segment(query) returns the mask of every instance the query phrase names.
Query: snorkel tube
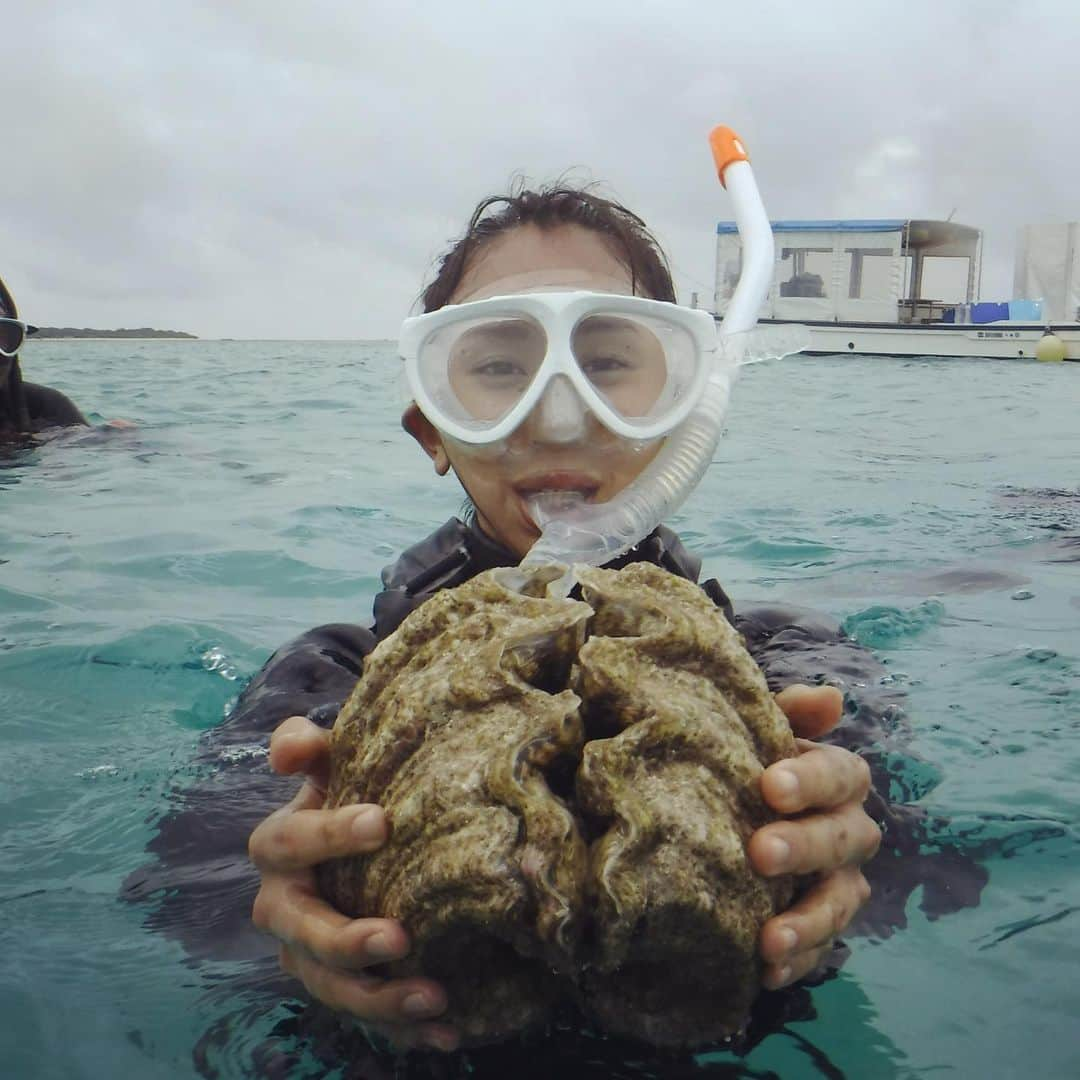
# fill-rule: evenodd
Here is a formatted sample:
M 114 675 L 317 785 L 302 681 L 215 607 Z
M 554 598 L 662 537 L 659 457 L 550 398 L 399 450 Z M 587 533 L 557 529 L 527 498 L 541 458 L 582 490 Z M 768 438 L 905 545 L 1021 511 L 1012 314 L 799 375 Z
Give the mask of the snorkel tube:
M 521 563 L 523 567 L 551 564 L 600 566 L 618 557 L 646 537 L 683 502 L 700 481 L 712 458 L 721 435 L 731 384 L 745 349 L 740 337 L 753 329 L 771 282 L 773 261 L 772 231 L 745 150 L 739 137 L 729 128 L 721 126 L 711 131 L 709 139 L 720 182 L 728 190 L 743 248 L 742 266 L 739 281 L 719 330 L 719 348 L 701 400 L 685 420 L 668 437 L 655 458 L 631 485 L 603 504 L 568 503 L 563 493 L 541 493 L 529 502 L 531 514 L 542 532 Z

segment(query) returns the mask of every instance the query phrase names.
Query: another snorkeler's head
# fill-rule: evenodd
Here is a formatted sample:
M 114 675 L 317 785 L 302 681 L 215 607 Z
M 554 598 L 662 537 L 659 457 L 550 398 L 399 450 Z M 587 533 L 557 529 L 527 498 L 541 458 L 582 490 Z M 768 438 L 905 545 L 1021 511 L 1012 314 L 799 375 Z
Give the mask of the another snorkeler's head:
M 0 435 L 29 432 L 31 425 L 22 386 L 22 381 L 18 358 L 18 351 L 25 337 L 26 326 L 18 320 L 18 314 L 14 299 L 4 281 L 0 277 Z
M 464 235 L 441 260 L 436 277 L 421 296 L 425 313 L 496 297 L 533 295 L 534 314 L 496 312 L 476 307 L 476 321 L 459 321 L 434 363 L 450 397 L 460 406 L 465 394 L 453 379 L 468 378 L 477 403 L 464 422 L 493 423 L 505 412 L 515 414 L 502 424 L 513 428 L 493 444 L 473 445 L 460 436 L 467 433 L 428 397 L 428 416 L 415 401 L 406 408 L 402 423 L 427 452 L 441 476 L 452 467 L 472 501 L 480 528 L 519 556 L 529 550 L 539 534 L 528 501 L 539 491 L 560 492 L 591 502 L 606 502 L 633 481 L 657 452 L 662 441 L 648 426 L 646 413 L 689 393 L 688 383 L 674 386 L 664 373 L 672 363 L 660 341 L 693 336 L 681 326 L 660 325 L 669 319 L 659 304 L 614 302 L 574 323 L 573 312 L 590 304 L 588 293 L 674 303 L 674 289 L 664 254 L 642 220 L 621 205 L 586 191 L 558 187 L 487 198 L 479 204 Z M 545 360 L 560 350 L 586 371 L 549 374 L 531 397 L 525 388 Z M 628 404 L 615 383 L 633 369 L 635 394 L 649 401 Z M 573 324 L 571 340 L 549 341 L 550 328 Z M 513 410 L 499 403 L 509 393 L 517 404 Z

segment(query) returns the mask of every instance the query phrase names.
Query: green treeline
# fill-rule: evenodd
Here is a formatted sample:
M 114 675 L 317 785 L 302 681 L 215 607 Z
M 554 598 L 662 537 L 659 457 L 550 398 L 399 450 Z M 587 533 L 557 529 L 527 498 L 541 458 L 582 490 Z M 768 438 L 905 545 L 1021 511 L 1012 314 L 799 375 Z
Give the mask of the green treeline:
M 134 329 L 125 328 L 110 330 L 64 327 L 39 327 L 34 337 L 39 339 L 46 338 L 127 338 L 131 339 L 152 338 L 173 338 L 196 339 L 196 335 L 180 331 L 160 330 L 146 327 Z

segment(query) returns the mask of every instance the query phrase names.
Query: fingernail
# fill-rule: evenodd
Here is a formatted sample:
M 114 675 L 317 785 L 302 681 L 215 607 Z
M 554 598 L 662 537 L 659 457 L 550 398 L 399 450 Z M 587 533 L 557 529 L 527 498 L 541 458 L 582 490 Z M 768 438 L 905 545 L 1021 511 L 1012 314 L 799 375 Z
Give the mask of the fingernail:
M 792 970 L 790 966 L 785 966 L 779 971 L 773 984 L 775 988 L 779 989 L 786 985 L 791 978 Z
M 767 848 L 767 854 L 775 872 L 781 872 L 787 869 L 791 860 L 791 849 L 788 842 L 779 837 L 769 837 Z
M 353 819 L 351 827 L 353 833 L 358 839 L 366 841 L 371 839 L 373 828 L 375 824 L 377 809 L 374 805 L 366 805 L 358 808 Z
M 416 1018 L 433 1015 L 437 1010 L 433 1008 L 430 1000 L 424 993 L 416 992 L 407 996 L 402 1003 L 402 1010 L 407 1016 Z
M 393 958 L 396 952 L 383 932 L 377 932 L 365 940 L 365 949 L 369 957 L 378 960 L 385 960 Z
M 798 941 L 798 936 L 794 929 L 788 927 L 784 927 L 779 931 L 778 936 L 784 952 L 788 953 L 794 950 Z
M 789 768 L 780 767 L 774 770 L 772 777 L 772 785 L 779 794 L 789 799 L 796 796 L 799 790 L 799 780 L 795 773 Z

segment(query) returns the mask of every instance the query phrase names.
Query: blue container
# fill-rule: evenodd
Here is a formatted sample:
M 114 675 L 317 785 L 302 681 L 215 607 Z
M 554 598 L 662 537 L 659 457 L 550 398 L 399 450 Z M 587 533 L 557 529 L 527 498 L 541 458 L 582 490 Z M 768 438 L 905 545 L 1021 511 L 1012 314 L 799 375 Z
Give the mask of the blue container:
M 1042 322 L 1042 300 L 1011 300 L 1008 305 L 1009 313 L 1007 317 L 1011 320 L 1029 322 Z
M 971 305 L 970 318 L 972 323 L 988 323 L 1009 318 L 1009 307 L 1008 303 L 988 302 L 980 302 Z

